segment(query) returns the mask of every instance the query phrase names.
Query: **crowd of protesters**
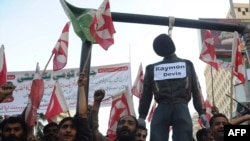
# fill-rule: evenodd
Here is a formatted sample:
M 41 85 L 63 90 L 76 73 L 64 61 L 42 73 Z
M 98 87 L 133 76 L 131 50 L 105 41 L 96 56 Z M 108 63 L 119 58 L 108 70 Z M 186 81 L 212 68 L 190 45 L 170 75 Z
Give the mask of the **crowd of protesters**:
M 40 140 L 33 134 L 30 133 L 24 119 L 21 115 L 19 116 L 11 116 L 3 120 L 0 125 L 1 135 L 1 141 L 55 141 L 111 141 L 108 137 L 99 132 L 98 127 L 99 127 L 98 118 L 98 114 L 101 102 L 105 95 L 105 91 L 101 89 L 95 91 L 94 98 L 94 105 L 87 105 L 86 95 L 85 94 L 85 86 L 87 78 L 85 73 L 81 73 L 78 80 L 79 96 L 79 107 L 74 117 L 66 117 L 62 119 L 59 123 L 51 122 L 44 126 L 43 131 L 43 136 Z M 119 118 L 117 125 L 117 137 L 116 141 L 146 141 L 147 131 L 146 127 L 139 126 L 136 117 L 131 115 L 126 115 Z M 0 95 L 3 97 L 0 97 L 2 99 L 11 94 L 16 87 L 12 85 L 6 84 L 0 88 Z
M 146 141 L 149 133 L 150 141 L 164 141 L 169 139 L 169 127 L 173 126 L 173 141 L 224 141 L 224 125 L 237 125 L 250 119 L 250 115 L 249 114 L 230 120 L 214 106 L 213 115 L 209 121 L 207 119 L 205 115 L 206 110 L 203 99 L 199 82 L 193 65 L 191 61 L 177 57 L 175 53 L 175 46 L 171 38 L 165 34 L 161 34 L 155 38 L 153 45 L 155 52 L 160 56 L 164 58 L 162 61 L 146 66 L 146 73 L 144 77 L 143 89 L 139 104 L 139 117 L 128 115 L 121 116 L 117 122 L 116 133 L 116 138 L 114 141 Z M 21 116 L 13 116 L 6 118 L 0 123 L 1 141 L 113 141 L 107 135 L 102 134 L 99 130 L 99 120 L 98 115 L 101 103 L 105 95 L 105 91 L 101 89 L 96 90 L 94 94 L 94 101 L 93 105 L 88 105 L 85 90 L 88 74 L 80 73 L 78 81 L 79 98 L 78 107 L 76 113 L 73 117 L 64 117 L 59 123 L 51 122 L 44 126 L 43 131 L 43 135 L 41 138 L 37 138 L 28 128 L 23 117 Z M 195 108 L 205 127 L 198 130 L 195 138 L 193 137 L 192 122 L 188 107 L 188 103 L 192 96 Z M 150 127 L 150 134 L 146 127 L 145 119 L 148 113 L 150 104 L 153 97 L 158 104 L 155 110 L 153 118 Z M 7 83 L 0 87 L 0 102 L 11 94 L 16 87 L 9 83 Z M 169 72 L 163 72 L 167 69 L 174 69 Z

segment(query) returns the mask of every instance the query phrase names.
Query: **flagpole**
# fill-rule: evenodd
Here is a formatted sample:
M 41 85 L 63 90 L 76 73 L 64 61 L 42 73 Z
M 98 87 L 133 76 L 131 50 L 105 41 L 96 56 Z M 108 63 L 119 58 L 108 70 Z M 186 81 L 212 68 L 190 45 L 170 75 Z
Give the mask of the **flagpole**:
M 233 78 L 234 74 L 233 76 L 233 71 L 234 65 L 231 70 L 231 87 L 230 91 L 231 89 L 230 96 L 230 119 L 232 119 L 233 105 L 232 106 L 233 102 Z
M 215 105 L 216 107 L 214 100 L 214 94 L 213 81 L 213 75 L 212 66 L 210 65 L 211 78 L 212 92 L 212 97 L 213 103 L 212 101 L 214 107 Z
M 53 53 L 52 53 L 44 69 L 42 75 L 44 75 L 48 65 L 51 60 L 53 56 Z
M 82 41 L 82 47 L 81 54 L 80 65 L 79 70 L 80 72 L 83 71 L 87 74 L 89 74 L 90 70 L 91 63 L 90 65 L 91 59 L 91 55 L 92 43 L 91 41 L 83 40 Z M 86 83 L 85 87 L 86 99 L 88 99 L 89 83 L 89 75 L 85 75 L 87 76 L 87 80 L 88 80 Z M 79 90 L 78 88 L 77 103 L 76 110 L 77 112 L 79 108 L 78 104 L 79 106 Z M 87 102 L 86 104 L 88 104 Z M 88 103 L 88 100 L 87 101 Z
M 71 115 L 69 111 L 67 111 L 69 117 L 71 117 Z
M 85 70 L 87 65 L 89 62 L 90 57 L 92 49 L 92 45 L 90 45 L 90 47 L 88 48 L 90 48 L 87 55 L 85 62 L 84 60 L 84 65 L 81 71 L 83 74 Z

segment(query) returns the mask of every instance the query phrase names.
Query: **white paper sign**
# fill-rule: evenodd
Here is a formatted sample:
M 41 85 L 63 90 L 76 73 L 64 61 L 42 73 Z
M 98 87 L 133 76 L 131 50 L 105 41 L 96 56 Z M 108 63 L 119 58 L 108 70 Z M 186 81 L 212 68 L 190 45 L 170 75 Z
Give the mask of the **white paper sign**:
M 154 80 L 158 80 L 173 79 L 183 78 L 186 77 L 186 66 L 185 62 L 178 62 L 176 63 L 171 63 L 156 65 L 154 68 Z

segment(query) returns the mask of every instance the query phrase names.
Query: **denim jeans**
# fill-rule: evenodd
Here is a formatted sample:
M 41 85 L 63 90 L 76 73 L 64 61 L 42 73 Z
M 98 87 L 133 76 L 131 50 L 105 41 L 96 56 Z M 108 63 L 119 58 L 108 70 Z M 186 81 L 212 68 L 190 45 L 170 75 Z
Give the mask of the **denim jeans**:
M 170 126 L 172 126 L 173 135 L 172 137 L 173 141 L 192 141 L 192 122 L 191 118 L 187 104 L 158 104 L 157 108 L 155 110 L 150 126 L 150 141 L 168 141 L 169 136 Z

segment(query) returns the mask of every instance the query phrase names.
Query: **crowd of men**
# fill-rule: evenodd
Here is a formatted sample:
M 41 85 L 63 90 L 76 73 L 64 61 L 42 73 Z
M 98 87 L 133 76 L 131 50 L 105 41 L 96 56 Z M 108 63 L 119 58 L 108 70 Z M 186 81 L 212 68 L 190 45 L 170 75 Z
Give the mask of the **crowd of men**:
M 195 140 L 193 136 L 192 121 L 188 107 L 188 104 L 191 98 L 193 98 L 193 104 L 205 128 L 197 131 L 196 136 L 197 141 L 224 141 L 224 125 L 236 125 L 241 123 L 250 119 L 250 114 L 249 114 L 230 120 L 223 114 L 214 106 L 213 115 L 209 121 L 206 116 L 206 109 L 198 78 L 195 71 L 193 63 L 186 59 L 179 58 L 175 53 L 175 45 L 171 37 L 166 34 L 161 34 L 153 40 L 153 48 L 157 55 L 162 56 L 164 60 L 148 65 L 144 77 L 143 88 L 138 108 L 139 112 L 138 120 L 135 116 L 129 115 L 121 116 L 117 123 L 116 134 L 116 138 L 114 141 L 146 141 L 148 133 L 146 126 L 145 119 L 148 114 L 152 99 L 154 99 L 158 104 L 155 110 L 150 126 L 149 141 L 165 141 L 169 139 L 169 128 L 171 125 L 173 134 L 172 137 L 173 141 L 190 141 Z M 1 139 L 3 141 L 35 141 L 39 140 L 44 141 L 112 141 L 107 135 L 103 135 L 99 130 L 98 115 L 101 103 L 101 102 L 105 96 L 105 91 L 102 89 L 96 90 L 94 94 L 94 101 L 93 105 L 87 105 L 85 89 L 88 74 L 80 73 L 78 81 L 79 99 L 78 108 L 74 117 L 68 117 L 64 118 L 58 123 L 48 123 L 43 130 L 43 137 L 39 139 L 28 129 L 24 120 L 21 116 L 11 117 L 5 119 L 0 123 Z M 7 83 L 6 85 L 0 86 L 0 102 L 7 96 L 11 94 L 16 87 Z
M 78 110 L 74 117 L 66 117 L 62 119 L 59 123 L 51 122 L 44 126 L 43 131 L 43 136 L 40 140 L 32 133 L 30 132 L 26 124 L 24 119 L 21 115 L 19 116 L 11 116 L 3 120 L 0 125 L 1 135 L 1 141 L 39 141 L 37 140 L 46 141 L 111 141 L 107 136 L 100 133 L 98 129 L 99 125 L 98 120 L 98 113 L 100 106 L 101 102 L 105 95 L 105 91 L 101 89 L 95 91 L 94 98 L 94 105 L 86 105 L 85 85 L 87 80 L 85 73 L 81 73 L 79 77 L 78 83 L 80 100 Z M 117 125 L 117 136 L 116 141 L 145 141 L 147 136 L 147 131 L 146 127 L 139 125 L 136 117 L 130 115 L 126 115 L 119 118 Z M 11 85 L 7 84 L 0 88 L 0 94 L 2 99 L 12 93 L 15 88 L 16 87 Z

